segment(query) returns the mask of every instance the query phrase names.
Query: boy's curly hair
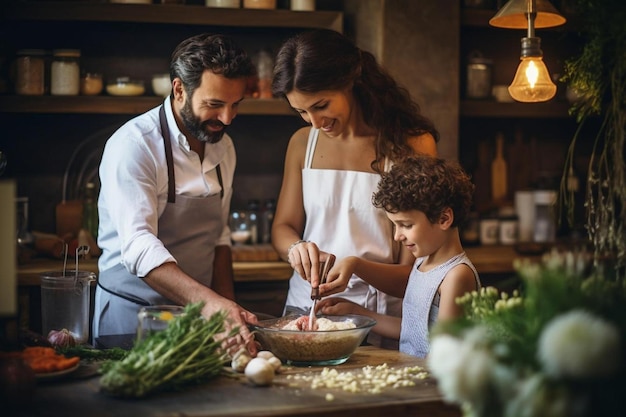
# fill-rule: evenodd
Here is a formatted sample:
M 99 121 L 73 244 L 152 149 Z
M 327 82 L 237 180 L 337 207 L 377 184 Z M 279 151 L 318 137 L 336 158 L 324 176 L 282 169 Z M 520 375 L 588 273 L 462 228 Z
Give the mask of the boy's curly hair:
M 389 172 L 383 173 L 379 182 L 377 191 L 373 194 L 372 202 L 375 207 L 382 208 L 388 212 L 395 213 L 416 210 L 423 212 L 431 223 L 436 223 L 445 208 L 451 208 L 454 214 L 453 227 L 461 226 L 466 220 L 471 209 L 473 194 L 475 187 L 470 178 L 457 162 L 429 156 L 410 156 L 395 163 Z

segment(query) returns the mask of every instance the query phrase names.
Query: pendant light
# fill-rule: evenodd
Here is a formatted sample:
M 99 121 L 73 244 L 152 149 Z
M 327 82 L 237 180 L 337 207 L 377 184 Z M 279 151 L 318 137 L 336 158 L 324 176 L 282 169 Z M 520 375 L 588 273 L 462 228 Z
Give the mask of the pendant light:
M 521 39 L 521 60 L 512 83 L 508 89 L 511 97 L 520 102 L 541 102 L 549 100 L 556 94 L 556 86 L 552 81 L 547 68 L 542 58 L 541 42 L 540 38 L 535 36 L 535 27 L 550 27 L 562 25 L 567 21 L 547 0 L 509 0 L 489 22 L 492 26 L 517 29 L 527 28 L 527 36 Z

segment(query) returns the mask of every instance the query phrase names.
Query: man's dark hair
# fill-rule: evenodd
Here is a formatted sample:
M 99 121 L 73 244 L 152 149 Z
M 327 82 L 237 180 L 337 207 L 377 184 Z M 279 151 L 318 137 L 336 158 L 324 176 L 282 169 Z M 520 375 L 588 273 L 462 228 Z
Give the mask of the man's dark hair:
M 252 77 L 255 73 L 255 68 L 250 58 L 245 51 L 236 44 L 232 38 L 223 35 L 209 34 L 201 34 L 189 38 L 181 42 L 172 53 L 170 68 L 170 79 L 180 78 L 186 91 L 191 95 L 200 84 L 204 71 L 209 70 L 230 79 Z

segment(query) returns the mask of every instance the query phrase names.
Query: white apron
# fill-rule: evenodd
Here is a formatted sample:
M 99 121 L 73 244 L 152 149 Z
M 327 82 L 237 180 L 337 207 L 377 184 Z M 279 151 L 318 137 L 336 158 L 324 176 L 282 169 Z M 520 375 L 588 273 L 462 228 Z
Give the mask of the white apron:
M 211 286 L 215 253 L 215 244 L 221 233 L 223 226 L 221 200 L 223 190 L 219 164 L 217 168 L 217 174 L 222 190 L 222 194 L 205 197 L 192 197 L 175 194 L 175 181 L 170 134 L 163 106 L 159 113 L 166 155 L 168 174 L 168 202 L 158 221 L 158 237 L 176 260 L 179 267 L 186 273 L 209 288 Z M 175 304 L 151 288 L 140 278 L 129 273 L 121 264 L 104 271 L 100 271 L 96 291 L 93 331 L 94 339 L 102 335 L 114 335 L 135 333 L 138 323 L 137 314 L 140 306 L 162 304 Z
M 397 264 L 401 245 L 393 240 L 393 226 L 383 210 L 374 207 L 371 202 L 372 194 L 376 191 L 380 175 L 365 172 L 311 168 L 319 130 L 311 128 L 309 136 L 302 175 L 303 201 L 306 218 L 303 239 L 315 242 L 322 251 L 335 254 L 338 260 L 348 256 L 357 256 L 372 261 Z M 354 275 L 350 279 L 347 290 L 335 296 L 350 300 L 376 313 L 401 317 L 401 299 L 387 295 Z M 307 310 L 311 307 L 311 285 L 294 271 L 290 280 L 285 312 Z M 369 343 L 382 345 L 373 333 L 368 339 Z

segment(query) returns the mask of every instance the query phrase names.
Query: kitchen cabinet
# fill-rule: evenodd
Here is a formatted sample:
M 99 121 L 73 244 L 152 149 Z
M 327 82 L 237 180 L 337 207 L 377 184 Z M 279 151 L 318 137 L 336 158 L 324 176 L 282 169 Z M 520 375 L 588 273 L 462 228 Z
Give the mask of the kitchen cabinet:
M 568 21 L 563 27 L 537 29 L 534 36 L 540 37 L 544 60 L 558 88 L 556 97 L 545 103 L 498 102 L 493 99 L 466 99 L 466 69 L 469 57 L 476 52 L 493 61 L 492 72 L 492 85 L 510 85 L 518 65 L 521 48 L 520 39 L 526 35 L 526 31 L 491 27 L 487 21 L 496 14 L 496 9 L 490 10 L 463 8 L 461 12 L 460 72 L 459 141 L 459 161 L 471 173 L 476 186 L 475 200 L 477 212 L 484 213 L 495 210 L 501 206 L 512 204 L 516 190 L 533 188 L 558 189 L 568 147 L 577 125 L 573 117 L 569 115 L 570 104 L 565 97 L 565 87 L 559 80 L 566 60 L 576 55 L 579 43 L 578 23 L 575 16 L 566 15 Z M 497 133 L 502 133 L 505 140 L 505 158 L 508 168 L 507 194 L 504 201 L 496 202 L 492 200 L 490 167 L 495 155 Z M 587 161 L 584 152 L 574 162 L 582 184 Z

